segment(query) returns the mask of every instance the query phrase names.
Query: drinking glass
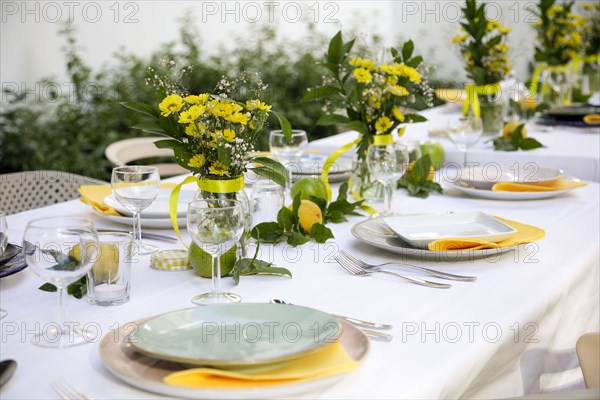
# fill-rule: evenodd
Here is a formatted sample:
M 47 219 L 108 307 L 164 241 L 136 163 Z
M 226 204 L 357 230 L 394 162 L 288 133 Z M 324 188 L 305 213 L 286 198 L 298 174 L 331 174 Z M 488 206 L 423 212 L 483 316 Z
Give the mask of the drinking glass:
M 462 118 L 449 120 L 447 132 L 449 137 L 454 144 L 463 154 L 463 165 L 467 166 L 467 151 L 479 141 L 483 131 L 483 124 L 481 118 L 477 118 L 472 116 L 468 116 Z
M 0 255 L 2 255 L 6 248 L 8 240 L 8 229 L 5 214 L 0 210 Z M 6 310 L 0 308 L 0 319 L 4 318 L 8 314 Z
M 254 226 L 260 223 L 276 221 L 278 213 L 284 204 L 284 195 L 282 186 L 271 180 L 262 178 L 253 184 L 250 203 L 251 203 L 252 224 Z
M 23 239 L 23 249 L 28 267 L 37 275 L 44 280 L 56 286 L 58 293 L 58 302 L 59 314 L 57 323 L 52 327 L 41 332 L 32 338 L 32 343 L 46 347 L 67 347 L 89 342 L 94 339 L 87 332 L 75 327 L 72 322 L 65 326 L 65 319 L 64 306 L 66 299 L 66 290 L 67 286 L 84 276 L 92 267 L 99 253 L 97 232 L 92 222 L 86 218 L 64 217 L 48 217 L 30 221 L 26 226 Z
M 140 212 L 152 204 L 159 193 L 160 187 L 160 176 L 157 168 L 146 166 L 121 166 L 113 169 L 111 180 L 112 192 L 118 202 L 133 213 L 133 236 L 135 253 L 139 255 L 149 254 L 158 250 L 158 247 L 144 243 L 141 236 Z
M 245 217 L 243 205 L 238 200 L 222 199 L 210 199 L 208 200 L 199 200 L 189 203 L 187 215 L 187 227 L 192 240 L 204 251 L 212 257 L 212 291 L 193 297 L 192 302 L 199 305 L 204 305 L 222 303 L 236 303 L 241 301 L 241 297 L 236 294 L 221 291 L 221 278 L 220 257 L 239 241 L 244 231 Z
M 285 196 L 290 197 L 290 190 L 293 176 L 292 173 L 292 168 L 300 168 L 299 163 L 308 144 L 308 141 L 306 132 L 302 130 L 292 130 L 291 140 L 288 142 L 282 130 L 275 130 L 270 132 L 269 144 L 271 153 L 275 158 L 276 160 L 285 165 L 288 171 L 288 180 L 285 186 Z
M 376 214 L 372 217 L 389 216 L 398 214 L 391 210 L 391 204 L 394 187 L 405 172 L 409 163 L 409 153 L 408 148 L 405 144 L 399 143 L 385 145 L 372 145 L 368 148 L 367 157 L 367 163 L 370 174 L 385 187 L 385 196 L 387 207 L 385 211 Z

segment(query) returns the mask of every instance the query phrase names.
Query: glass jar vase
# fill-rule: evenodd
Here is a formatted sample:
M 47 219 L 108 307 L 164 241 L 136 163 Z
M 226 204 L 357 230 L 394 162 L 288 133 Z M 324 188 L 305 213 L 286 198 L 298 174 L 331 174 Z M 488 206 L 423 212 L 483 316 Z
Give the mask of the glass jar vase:
M 503 104 L 500 100 L 494 101 L 494 99 L 484 95 L 479 97 L 481 117 L 483 126 L 483 136 L 498 136 L 502 131 L 504 122 L 503 118 L 504 114 L 504 108 Z
M 383 202 L 384 198 L 384 186 L 372 177 L 369 171 L 365 153 L 364 157 L 359 157 L 358 153 L 355 153 L 353 160 L 352 167 L 351 186 L 350 188 L 352 192 L 360 195 L 361 199 L 364 199 L 366 202 L 375 203 Z

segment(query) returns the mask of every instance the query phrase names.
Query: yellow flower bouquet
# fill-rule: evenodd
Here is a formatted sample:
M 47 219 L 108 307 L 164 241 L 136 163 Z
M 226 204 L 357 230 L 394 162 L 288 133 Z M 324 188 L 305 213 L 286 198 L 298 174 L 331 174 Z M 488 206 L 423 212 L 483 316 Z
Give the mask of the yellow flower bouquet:
M 173 149 L 177 163 L 189 170 L 193 176 L 185 180 L 173 190 L 171 197 L 171 217 L 174 228 L 178 233 L 177 218 L 177 198 L 182 185 L 195 182 L 199 189 L 195 198 L 227 198 L 241 200 L 247 210 L 247 232 L 249 236 L 250 223 L 249 203 L 244 191 L 244 172 L 251 170 L 257 174 L 284 185 L 288 176 L 284 166 L 268 157 L 260 156 L 254 151 L 254 146 L 271 113 L 278 118 L 281 129 L 291 139 L 291 126 L 283 116 L 271 110 L 271 106 L 263 102 L 260 98 L 266 87 L 258 77 L 251 78 L 243 73 L 234 81 L 223 78 L 217 85 L 216 93 L 189 94 L 176 83 L 170 81 L 153 70 L 149 70 L 147 83 L 153 85 L 159 95 L 157 106 L 134 102 L 122 103 L 125 107 L 144 114 L 148 117 L 148 121 L 132 127 L 149 133 L 164 135 L 166 139 L 155 142 L 156 147 Z M 247 98 L 239 101 L 234 99 L 243 93 Z
M 504 26 L 498 21 L 489 20 L 486 16 L 485 3 L 477 4 L 477 0 L 466 0 L 465 5 L 462 9 L 463 15 L 461 26 L 462 33 L 453 38 L 453 42 L 457 44 L 464 59 L 464 65 L 468 77 L 473 83 L 466 86 L 468 96 L 463 109 L 464 114 L 471 112 L 477 117 L 481 117 L 483 122 L 485 135 L 494 136 L 499 134 L 503 123 L 503 107 L 500 101 L 500 83 L 511 70 L 510 60 L 508 54 L 510 48 L 506 43 L 508 34 L 512 29 Z
M 328 125 L 341 124 L 343 129 L 354 130 L 362 134 L 358 140 L 345 146 L 334 154 L 338 156 L 355 145 L 357 149 L 356 155 L 358 163 L 357 172 L 353 179 L 353 192 L 362 196 L 377 197 L 370 191 L 375 183 L 370 181 L 365 161 L 368 146 L 374 143 L 392 143 L 391 133 L 399 128 L 399 134 L 404 133 L 400 125 L 426 121 L 424 117 L 406 111 L 406 106 L 415 102 L 416 95 L 423 94 L 428 106 L 432 106 L 433 91 L 429 87 L 418 68 L 422 66 L 423 59 L 420 55 L 413 57 L 414 44 L 411 40 L 404 44 L 401 52 L 391 48 L 391 61 L 378 63 L 371 59 L 358 56 L 350 57 L 355 40 L 344 43 L 341 31 L 332 38 L 322 64 L 327 72 L 322 86 L 310 90 L 304 97 L 304 101 L 320 100 L 324 102 L 327 113 L 317 121 L 317 125 Z M 332 165 L 336 156 L 327 161 L 326 165 Z M 327 171 L 323 171 L 323 180 L 327 180 Z

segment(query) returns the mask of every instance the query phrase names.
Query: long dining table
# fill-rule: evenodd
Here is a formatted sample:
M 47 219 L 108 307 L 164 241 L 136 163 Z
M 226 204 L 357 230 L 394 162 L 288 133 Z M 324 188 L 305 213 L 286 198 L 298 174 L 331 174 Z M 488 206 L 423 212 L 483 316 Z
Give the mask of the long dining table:
M 477 276 L 474 282 L 445 281 L 453 284 L 450 289 L 437 289 L 420 286 L 383 274 L 360 277 L 351 275 L 338 265 L 334 257 L 341 249 L 372 263 L 398 260 L 400 255 L 370 246 L 352 235 L 351 228 L 369 216 L 350 216 L 347 222 L 329 225 L 335 237 L 323 244 L 310 243 L 297 247 L 282 244 L 263 246 L 259 257 L 291 270 L 293 278 L 270 276 L 244 276 L 236 287 L 230 278 L 224 280 L 225 288 L 239 294 L 246 303 L 264 303 L 274 298 L 325 311 L 393 325 L 391 342 L 372 340 L 368 354 L 360 368 L 327 387 L 305 394 L 290 393 L 299 398 L 392 398 L 396 399 L 505 398 L 542 392 L 584 388 L 574 345 L 581 334 L 600 330 L 600 234 L 600 184 L 592 182 L 586 186 L 550 199 L 523 201 L 506 201 L 469 198 L 447 186 L 444 195 L 433 194 L 427 199 L 409 198 L 404 190 L 396 192 L 392 209 L 404 213 L 438 213 L 474 210 L 536 226 L 545 230 L 546 236 L 537 242 L 521 245 L 499 256 L 459 261 L 429 261 L 416 258 L 413 263 L 451 273 Z M 56 294 L 37 290 L 43 281 L 28 268 L 0 280 L 0 306 L 9 313 L 1 321 L 1 359 L 14 359 L 19 363 L 14 377 L 0 389 L 2 399 L 54 398 L 51 383 L 64 379 L 90 397 L 108 399 L 156 398 L 160 395 L 139 389 L 112 375 L 105 367 L 99 355 L 99 341 L 112 330 L 135 320 L 193 306 L 190 297 L 210 289 L 210 280 L 195 275 L 193 271 L 162 271 L 149 268 L 150 256 L 143 256 L 132 267 L 131 300 L 122 306 L 102 307 L 69 296 L 67 304 L 68 321 L 97 329 L 96 339 L 84 345 L 60 349 L 38 347 L 30 342 L 35 333 L 53 321 L 57 313 Z M 77 200 L 65 202 L 8 216 L 9 242 L 20 244 L 27 221 L 44 216 L 68 215 L 88 217 L 100 228 L 128 230 L 129 226 L 116 224 Z M 162 249 L 183 248 L 182 243 L 148 240 Z M 171 228 L 152 231 L 175 236 Z M 187 232 L 182 230 L 183 241 L 190 242 Z M 203 397 L 202 388 L 196 397 Z M 402 271 L 418 276 L 414 271 Z

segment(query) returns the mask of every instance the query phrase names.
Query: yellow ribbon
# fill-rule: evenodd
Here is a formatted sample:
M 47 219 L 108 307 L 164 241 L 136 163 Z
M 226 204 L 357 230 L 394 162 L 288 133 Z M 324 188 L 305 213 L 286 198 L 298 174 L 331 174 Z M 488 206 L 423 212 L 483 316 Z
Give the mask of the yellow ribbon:
M 217 193 L 232 193 L 240 191 L 244 188 L 244 180 L 243 176 L 237 178 L 226 180 L 220 180 L 201 178 L 194 176 L 190 176 L 176 186 L 171 193 L 170 197 L 169 206 L 170 216 L 173 227 L 179 239 L 187 249 L 187 244 L 184 243 L 180 235 L 177 218 L 177 212 L 179 195 L 181 188 L 185 185 L 193 182 L 197 183 L 199 189 L 210 192 Z
M 480 104 L 478 95 L 491 95 L 500 92 L 500 87 L 499 83 L 483 85 L 476 85 L 471 83 L 466 85 L 465 89 L 467 94 L 467 98 L 463 101 L 463 114 L 464 116 L 468 115 L 469 109 L 472 109 L 474 117 L 480 118 L 481 112 Z
M 573 60 L 573 67 L 576 72 L 579 68 L 579 64 L 584 63 L 595 63 L 599 61 L 600 59 L 600 52 L 599 54 L 591 55 L 586 57 L 582 57 L 576 56 Z
M 364 137 L 361 137 L 352 142 L 349 143 L 334 151 L 326 160 L 322 170 L 321 178 L 326 188 L 328 201 L 331 201 L 332 195 L 330 185 L 328 180 L 329 170 L 335 163 L 340 156 L 349 150 L 354 146 L 360 144 Z M 391 134 L 386 134 L 382 135 L 373 135 L 373 145 L 384 145 L 393 144 L 393 138 Z M 352 190 L 352 179 L 350 178 L 348 182 L 349 187 L 352 194 L 358 202 L 363 199 L 360 194 Z M 374 214 L 377 212 L 373 208 L 365 204 L 360 207 L 370 214 Z M 404 134 L 405 127 L 402 127 L 399 131 L 399 135 Z

